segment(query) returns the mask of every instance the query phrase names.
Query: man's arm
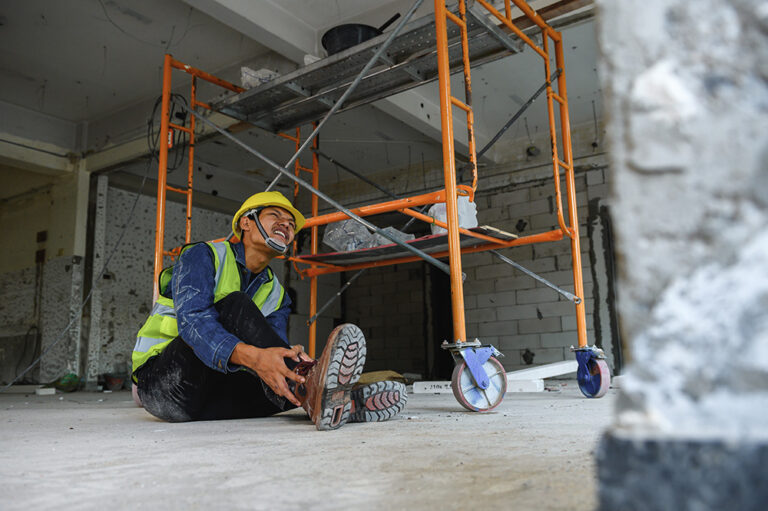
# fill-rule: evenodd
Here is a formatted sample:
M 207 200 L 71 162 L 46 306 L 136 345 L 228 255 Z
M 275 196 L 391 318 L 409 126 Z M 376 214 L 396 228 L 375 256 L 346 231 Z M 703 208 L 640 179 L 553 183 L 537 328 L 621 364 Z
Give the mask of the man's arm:
M 215 370 L 226 373 L 236 369 L 228 366 L 232 352 L 240 340 L 232 334 L 226 331 L 219 321 L 219 316 L 214 306 L 215 269 L 211 251 L 206 244 L 198 244 L 186 250 L 180 257 L 174 269 L 172 288 L 174 305 L 176 310 L 179 334 L 186 343 L 192 347 L 198 358 L 205 364 Z

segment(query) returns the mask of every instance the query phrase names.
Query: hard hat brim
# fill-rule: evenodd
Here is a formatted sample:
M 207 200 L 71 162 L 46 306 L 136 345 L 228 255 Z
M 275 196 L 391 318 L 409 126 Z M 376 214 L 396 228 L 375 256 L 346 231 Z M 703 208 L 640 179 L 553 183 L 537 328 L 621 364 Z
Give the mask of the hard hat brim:
M 277 207 L 289 212 L 293 217 L 296 224 L 295 234 L 299 232 L 306 222 L 305 217 L 279 192 L 261 192 L 248 198 L 233 217 L 232 224 L 232 232 L 240 239 L 242 234 L 239 225 L 239 221 L 243 214 L 249 210 L 267 207 Z

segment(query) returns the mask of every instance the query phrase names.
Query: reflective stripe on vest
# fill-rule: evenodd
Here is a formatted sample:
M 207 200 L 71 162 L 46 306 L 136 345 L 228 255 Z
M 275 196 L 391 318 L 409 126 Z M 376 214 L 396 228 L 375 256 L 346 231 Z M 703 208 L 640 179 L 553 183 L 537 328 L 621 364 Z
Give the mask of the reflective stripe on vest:
M 147 320 L 137 334 L 137 339 L 132 356 L 133 373 L 150 358 L 162 352 L 172 339 L 178 336 L 178 327 L 174 305 L 172 300 L 161 295 L 154 305 Z M 207 243 L 213 254 L 215 275 L 214 288 L 214 304 L 231 293 L 241 290 L 241 275 L 233 252 L 229 243 L 225 242 Z M 278 309 L 283 302 L 284 289 L 270 268 L 267 268 L 268 281 L 262 284 L 257 290 L 252 299 L 265 317 Z

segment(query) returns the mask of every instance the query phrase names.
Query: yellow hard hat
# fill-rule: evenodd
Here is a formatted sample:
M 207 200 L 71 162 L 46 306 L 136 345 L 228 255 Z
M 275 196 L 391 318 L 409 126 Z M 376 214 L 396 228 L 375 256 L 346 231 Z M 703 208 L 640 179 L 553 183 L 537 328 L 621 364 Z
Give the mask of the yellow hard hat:
M 232 230 L 239 239 L 241 236 L 241 230 L 239 226 L 239 220 L 243 214 L 251 210 L 271 206 L 279 207 L 286 210 L 291 213 L 296 224 L 295 232 L 298 232 L 304 225 L 306 221 L 305 217 L 294 207 L 288 199 L 279 192 L 275 191 L 270 191 L 255 194 L 246 199 L 234 216 L 232 222 Z

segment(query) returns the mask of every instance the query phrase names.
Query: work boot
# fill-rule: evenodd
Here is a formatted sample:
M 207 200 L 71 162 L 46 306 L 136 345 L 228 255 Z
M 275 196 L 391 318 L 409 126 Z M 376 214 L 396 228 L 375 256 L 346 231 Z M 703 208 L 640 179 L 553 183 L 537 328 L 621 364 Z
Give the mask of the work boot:
M 388 380 L 362 385 L 356 385 L 351 392 L 351 406 L 349 422 L 376 422 L 388 420 L 392 418 L 403 410 L 407 401 L 406 386 L 400 382 Z
M 307 372 L 305 383 L 296 385 L 295 394 L 318 430 L 329 430 L 339 428 L 349 420 L 351 405 L 350 392 L 362 373 L 366 352 L 365 339 L 360 329 L 352 324 L 342 324 L 333 330 L 319 359 Z

